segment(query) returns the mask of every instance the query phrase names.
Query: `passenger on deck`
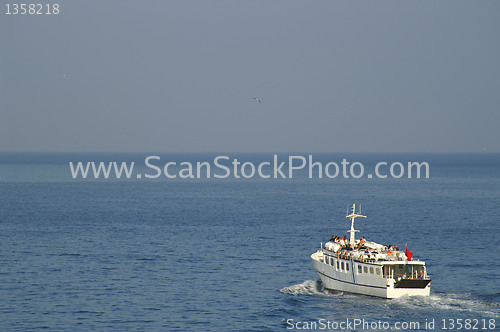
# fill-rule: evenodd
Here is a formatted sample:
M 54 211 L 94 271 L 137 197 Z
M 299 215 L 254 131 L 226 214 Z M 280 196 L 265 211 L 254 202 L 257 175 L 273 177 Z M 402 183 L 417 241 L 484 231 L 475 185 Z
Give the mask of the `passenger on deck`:
M 366 241 L 364 237 L 363 235 L 359 243 L 359 246 L 362 247 L 365 245 Z

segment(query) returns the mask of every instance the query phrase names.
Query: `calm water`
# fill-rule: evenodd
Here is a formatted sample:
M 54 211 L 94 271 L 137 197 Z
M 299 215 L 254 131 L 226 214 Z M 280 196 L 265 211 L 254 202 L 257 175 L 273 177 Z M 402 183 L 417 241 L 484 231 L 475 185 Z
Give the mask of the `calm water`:
M 349 319 L 382 320 L 390 323 L 416 321 L 425 329 L 424 322 L 435 320 L 435 330 L 441 330 L 443 319 L 477 319 L 479 330 L 492 319 L 500 326 L 500 291 L 498 258 L 500 227 L 500 154 L 355 154 L 313 154 L 318 160 L 339 161 L 346 157 L 351 161 L 362 161 L 367 169 L 379 161 L 427 161 L 430 165 L 430 179 L 309 179 L 301 175 L 290 179 L 175 179 L 93 180 L 71 179 L 68 161 L 143 161 L 146 154 L 5 154 L 0 155 L 0 331 L 56 330 L 273 331 L 287 329 L 286 319 L 304 323 L 321 319 L 340 322 Z M 333 234 L 344 234 L 348 227 L 344 216 L 347 203 L 362 202 L 367 219 L 357 222 L 357 228 L 370 240 L 408 246 L 415 258 L 426 261 L 429 273 L 433 279 L 431 296 L 387 300 L 357 295 L 327 292 L 322 289 L 309 256 Z M 214 155 L 161 155 L 162 160 L 211 160 Z M 228 155 L 249 161 L 272 160 L 272 155 Z

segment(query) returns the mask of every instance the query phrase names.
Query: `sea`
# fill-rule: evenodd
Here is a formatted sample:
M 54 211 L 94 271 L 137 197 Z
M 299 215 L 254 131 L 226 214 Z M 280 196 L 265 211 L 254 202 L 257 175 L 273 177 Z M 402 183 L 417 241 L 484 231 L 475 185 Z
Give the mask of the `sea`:
M 359 177 L 360 164 L 354 166 L 355 177 L 344 178 L 341 168 L 338 177 L 319 177 L 317 167 L 311 178 L 306 167 L 293 173 L 293 177 L 273 176 L 273 153 L 0 153 L 0 331 L 258 331 L 323 330 L 342 331 L 429 330 L 500 330 L 500 153 L 278 153 L 277 161 L 288 161 L 290 156 L 301 156 L 322 163 L 358 162 L 364 166 L 365 176 Z M 430 296 L 384 299 L 324 289 L 309 257 L 333 235 L 347 235 L 346 207 L 355 201 L 368 218 L 356 220 L 357 235 L 382 244 L 390 243 L 412 251 L 414 259 L 425 261 L 432 283 Z M 257 165 L 263 162 L 269 178 L 233 176 L 216 177 L 226 172 L 220 168 L 209 177 L 180 178 L 181 163 L 213 162 L 218 155 L 229 167 L 232 160 Z M 73 178 L 69 162 L 135 162 L 134 176 Z M 426 162 L 429 166 L 428 177 L 407 176 L 408 171 L 384 178 L 366 176 L 380 162 L 388 162 L 381 168 L 387 175 L 391 164 L 398 171 L 409 162 Z M 167 170 L 170 177 L 163 175 L 163 165 L 172 162 Z M 147 156 L 156 156 L 149 163 L 157 168 L 146 166 Z M 285 165 L 282 172 L 287 176 L 289 168 Z M 295 158 L 296 167 L 302 159 Z M 252 168 L 246 164 L 247 175 Z

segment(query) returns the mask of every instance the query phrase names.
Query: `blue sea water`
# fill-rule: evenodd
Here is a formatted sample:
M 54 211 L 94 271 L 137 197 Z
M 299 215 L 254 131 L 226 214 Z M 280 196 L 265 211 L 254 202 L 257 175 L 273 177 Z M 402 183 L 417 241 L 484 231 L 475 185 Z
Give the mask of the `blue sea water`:
M 1 153 L 0 159 L 0 331 L 62 330 L 173 331 L 266 331 L 289 330 L 291 321 L 302 327 L 320 319 L 336 322 L 359 319 L 369 322 L 420 322 L 420 330 L 441 330 L 468 319 L 479 330 L 500 326 L 499 240 L 500 232 L 500 154 L 313 154 L 314 160 L 339 162 L 343 159 L 362 162 L 367 170 L 380 161 L 427 161 L 430 166 L 430 177 L 426 179 L 407 178 L 313 179 L 299 173 L 292 179 L 234 179 L 166 179 L 72 179 L 68 161 L 143 161 L 148 154 L 29 154 Z M 346 206 L 354 201 L 360 203 L 367 220 L 357 221 L 356 228 L 371 241 L 408 246 L 416 259 L 425 260 L 432 279 L 432 292 L 430 297 L 407 297 L 391 300 L 323 290 L 309 256 L 334 234 L 344 234 L 348 227 L 345 216 Z M 211 161 L 215 154 L 160 154 L 162 161 Z M 272 161 L 272 154 L 225 154 L 246 161 Z M 435 322 L 434 329 L 424 323 Z

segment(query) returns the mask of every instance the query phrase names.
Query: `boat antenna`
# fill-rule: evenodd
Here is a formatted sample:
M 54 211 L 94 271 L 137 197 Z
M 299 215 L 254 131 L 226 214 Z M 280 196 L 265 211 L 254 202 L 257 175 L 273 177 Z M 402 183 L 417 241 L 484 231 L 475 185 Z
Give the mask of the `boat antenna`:
M 347 232 L 350 233 L 350 240 L 349 242 L 351 246 L 351 248 L 354 248 L 355 244 L 355 232 L 359 232 L 359 230 L 355 230 L 354 227 L 354 222 L 355 218 L 359 217 L 366 218 L 366 216 L 362 215 L 361 214 L 361 210 L 360 208 L 359 213 L 356 213 L 356 203 L 353 203 L 351 209 L 351 213 L 345 217 L 351 219 L 351 229 Z M 360 206 L 361 208 L 361 203 Z

